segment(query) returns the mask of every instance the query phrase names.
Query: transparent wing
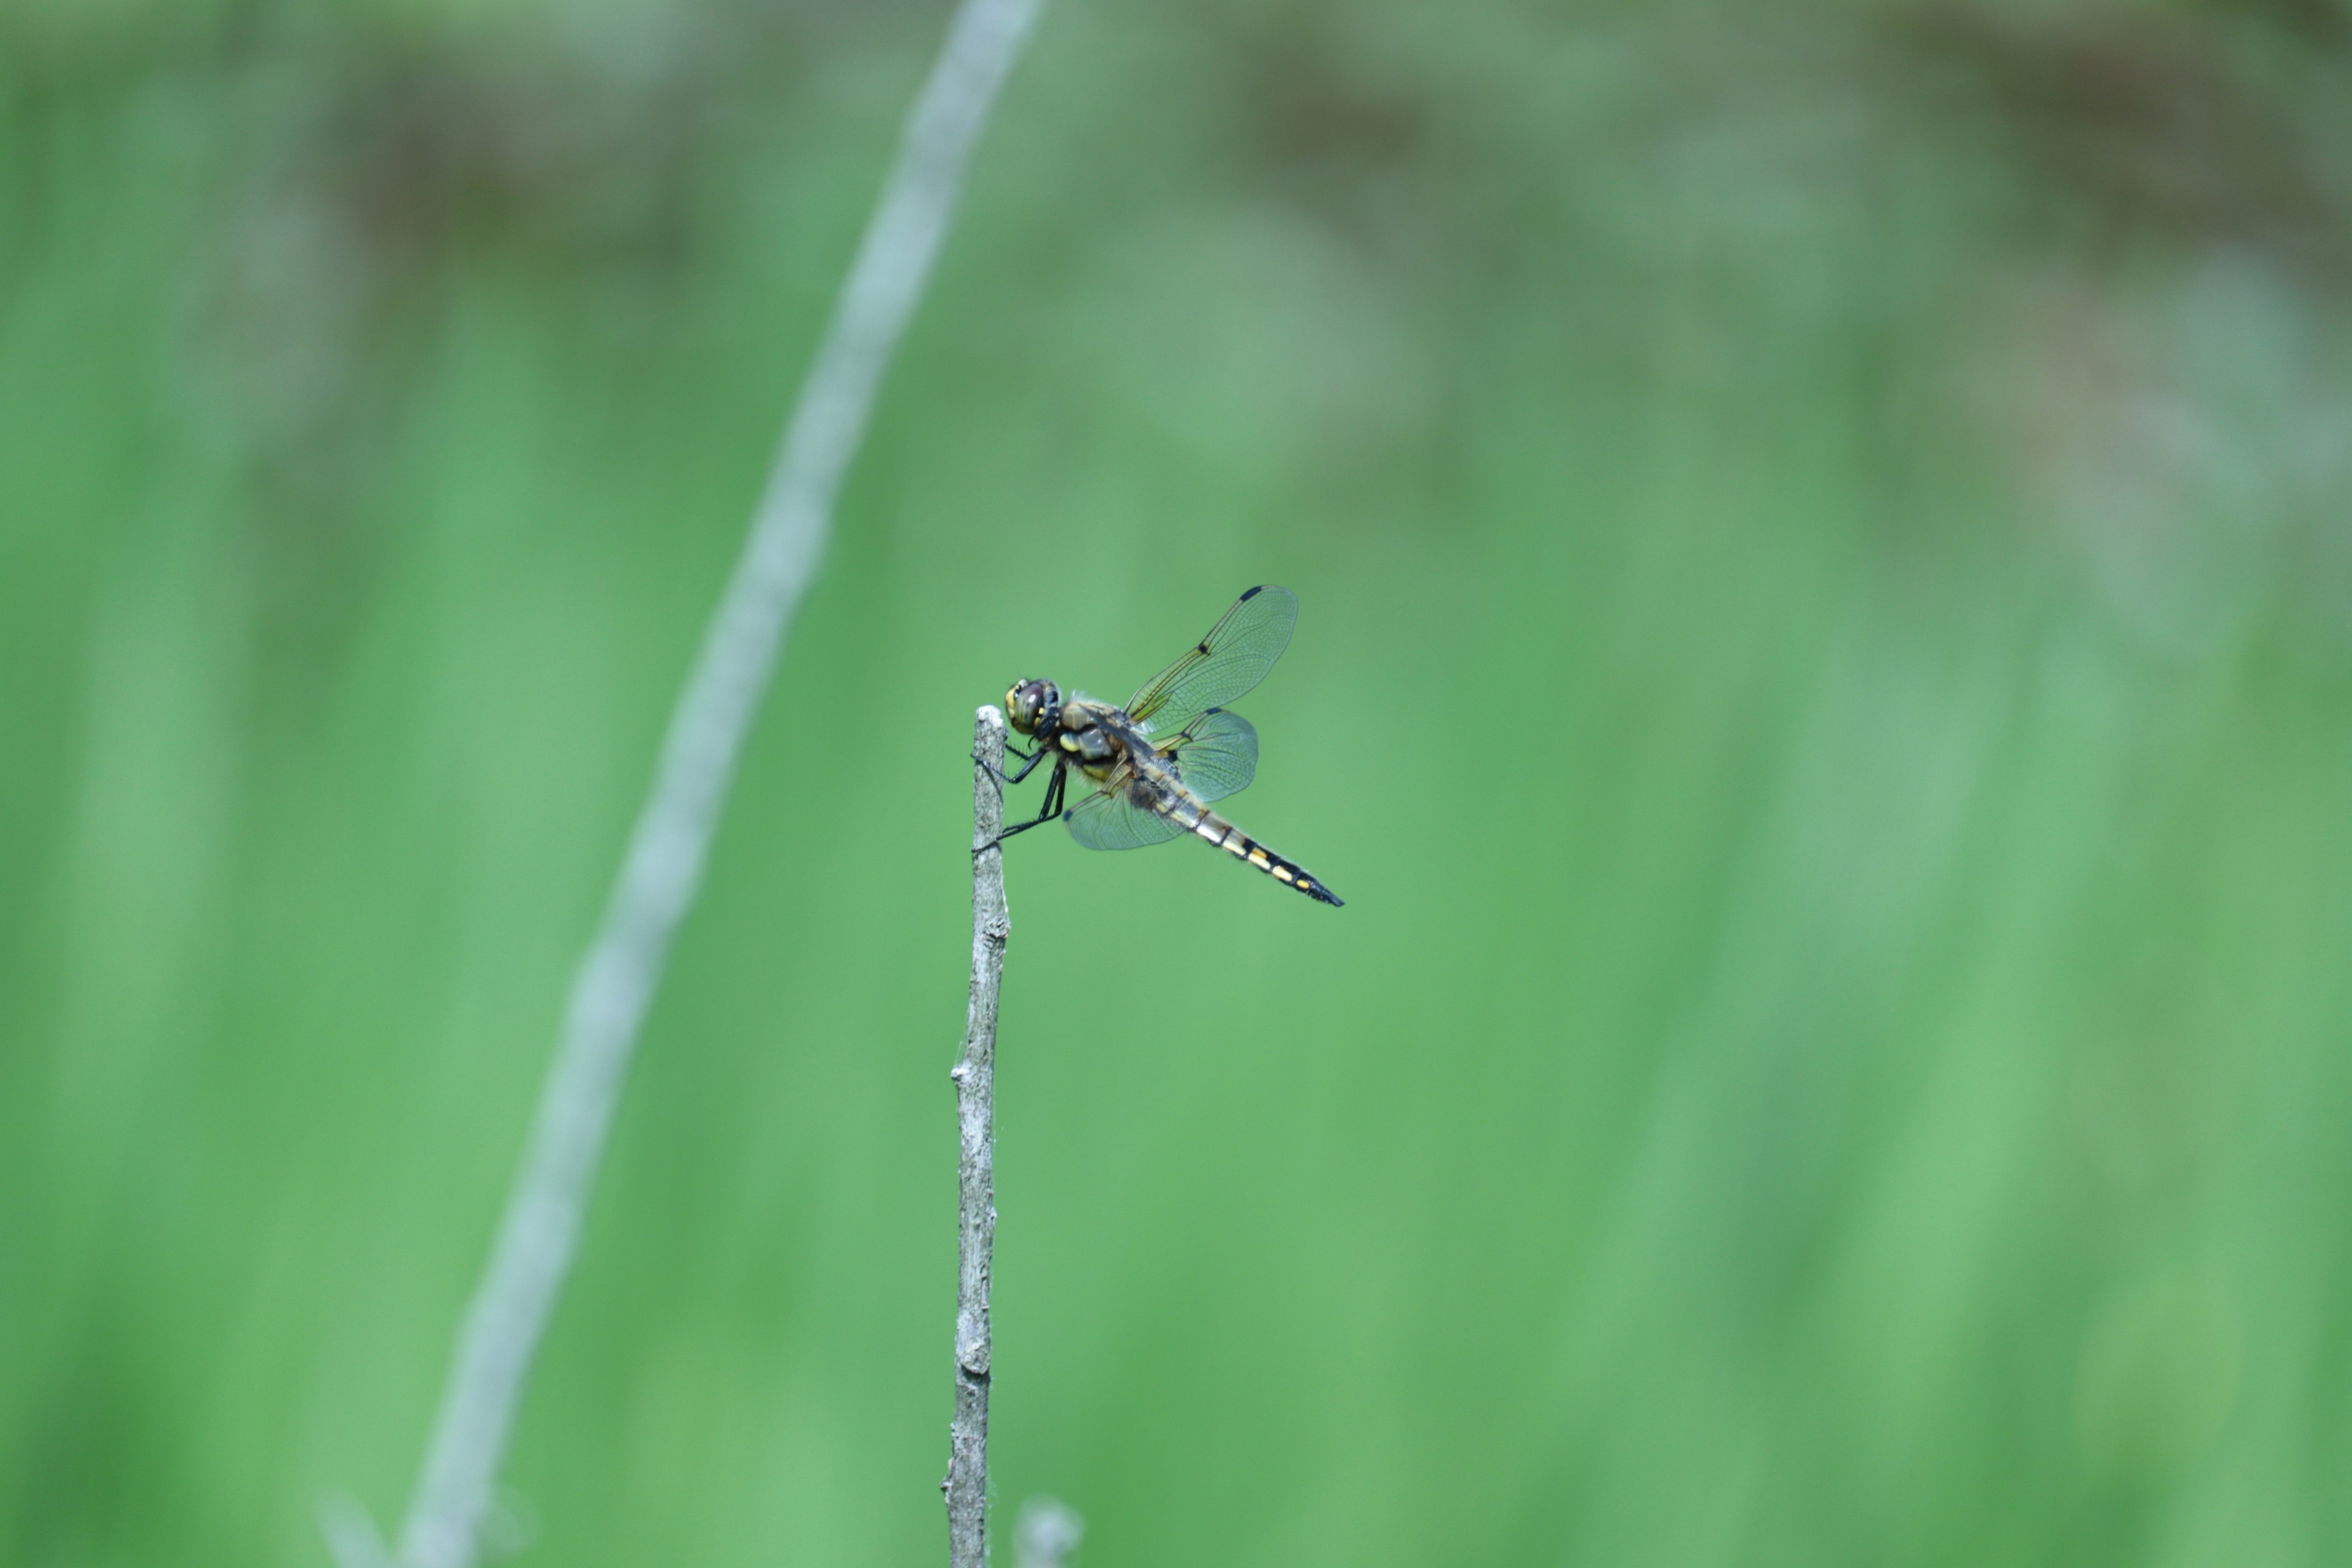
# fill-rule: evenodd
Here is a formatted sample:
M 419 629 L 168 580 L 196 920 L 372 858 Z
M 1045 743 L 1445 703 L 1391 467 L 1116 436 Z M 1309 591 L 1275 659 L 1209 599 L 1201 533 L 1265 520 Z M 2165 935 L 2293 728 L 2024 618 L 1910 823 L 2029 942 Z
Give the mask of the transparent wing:
M 1258 754 L 1258 740 L 1254 727 L 1242 715 L 1213 707 L 1158 748 L 1173 764 L 1183 784 L 1206 803 L 1223 799 L 1246 788 L 1253 780 Z
M 1068 833 L 1083 847 L 1097 849 L 1130 849 L 1165 842 L 1184 834 L 1184 827 L 1137 804 L 1123 788 L 1118 793 L 1091 793 L 1064 814 Z
M 1204 710 L 1233 701 L 1257 685 L 1288 645 L 1297 615 L 1297 596 L 1285 587 L 1263 585 L 1247 590 L 1201 641 L 1137 692 L 1125 710 L 1138 724 L 1151 722 L 1162 731 L 1186 723 Z

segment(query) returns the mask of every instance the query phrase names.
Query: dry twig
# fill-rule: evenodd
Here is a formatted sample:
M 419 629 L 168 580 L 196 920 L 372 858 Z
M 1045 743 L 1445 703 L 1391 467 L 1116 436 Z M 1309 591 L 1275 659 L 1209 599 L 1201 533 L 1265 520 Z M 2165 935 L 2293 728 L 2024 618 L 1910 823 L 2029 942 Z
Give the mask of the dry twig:
M 983 1568 L 986 1561 L 986 1438 L 991 1375 L 990 1286 L 992 1262 L 993 1058 L 1002 973 L 1010 929 L 1001 849 L 1005 720 L 993 706 L 977 710 L 974 744 L 973 931 L 967 1030 L 961 1058 L 950 1075 L 956 1085 L 961 1138 L 959 1300 L 955 1333 L 955 1395 L 949 1471 L 942 1483 L 950 1525 L 950 1568 Z

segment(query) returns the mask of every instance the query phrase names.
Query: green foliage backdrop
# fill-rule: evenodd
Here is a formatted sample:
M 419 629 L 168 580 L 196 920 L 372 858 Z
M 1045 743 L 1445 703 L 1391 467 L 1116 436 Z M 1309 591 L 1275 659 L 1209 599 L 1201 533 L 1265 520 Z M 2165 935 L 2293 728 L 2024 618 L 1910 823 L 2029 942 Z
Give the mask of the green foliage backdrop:
M 1201 851 L 1094 856 L 1045 831 L 1015 844 L 1001 1079 L 996 1479 L 1002 1503 L 1051 1490 L 1088 1517 L 1087 1564 L 2295 1565 L 2350 1558 L 2352 850 L 2351 28 L 2340 5 L 1870 4 L 1789 7 L 1056 1 L 981 160 L 969 210 L 883 405 L 658 1007 L 508 1476 L 547 1564 L 936 1563 L 954 1268 L 951 1058 L 963 1021 L 969 716 L 1025 673 L 1119 697 L 1254 581 L 1287 583 L 1306 606 L 1293 651 L 1247 708 L 1266 755 L 1234 816 L 1349 900 L 1327 910 Z M 943 13 L 938 5 L 28 2 L 0 24 L 0 1561 L 30 1568 L 323 1563 L 313 1503 L 333 1488 L 396 1516 L 551 1040 L 674 692 Z

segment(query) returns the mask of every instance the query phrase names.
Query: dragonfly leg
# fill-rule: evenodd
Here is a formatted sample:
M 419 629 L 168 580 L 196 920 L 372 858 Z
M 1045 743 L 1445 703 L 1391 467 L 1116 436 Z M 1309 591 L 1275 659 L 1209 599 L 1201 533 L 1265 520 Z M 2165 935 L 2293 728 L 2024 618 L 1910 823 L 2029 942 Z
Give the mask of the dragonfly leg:
M 972 851 L 975 856 L 1000 846 L 1004 840 L 1055 818 L 1061 815 L 1066 791 L 1067 773 L 1066 766 L 1058 763 L 1049 781 L 1038 816 L 1001 831 L 997 837 Z M 1024 776 L 1035 765 L 1036 758 L 1033 758 L 1029 768 L 1024 768 L 1013 782 Z M 1044 755 L 1041 748 L 1038 757 Z
M 1023 752 L 1008 744 L 1006 751 L 1010 756 L 1019 759 L 1024 764 L 1018 772 L 1008 775 L 975 752 L 971 756 L 975 763 L 986 768 L 1002 787 L 1022 783 L 1045 757 L 1044 747 L 1034 752 Z

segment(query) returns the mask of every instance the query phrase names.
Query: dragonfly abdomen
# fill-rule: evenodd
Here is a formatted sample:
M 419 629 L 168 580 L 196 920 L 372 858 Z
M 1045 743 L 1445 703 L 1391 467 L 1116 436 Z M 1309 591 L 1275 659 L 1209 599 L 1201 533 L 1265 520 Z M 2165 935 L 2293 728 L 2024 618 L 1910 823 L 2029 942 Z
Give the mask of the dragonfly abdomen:
M 1301 867 L 1275 853 L 1186 794 L 1175 792 L 1167 797 L 1161 813 L 1196 837 L 1316 900 L 1337 907 L 1343 901 Z

